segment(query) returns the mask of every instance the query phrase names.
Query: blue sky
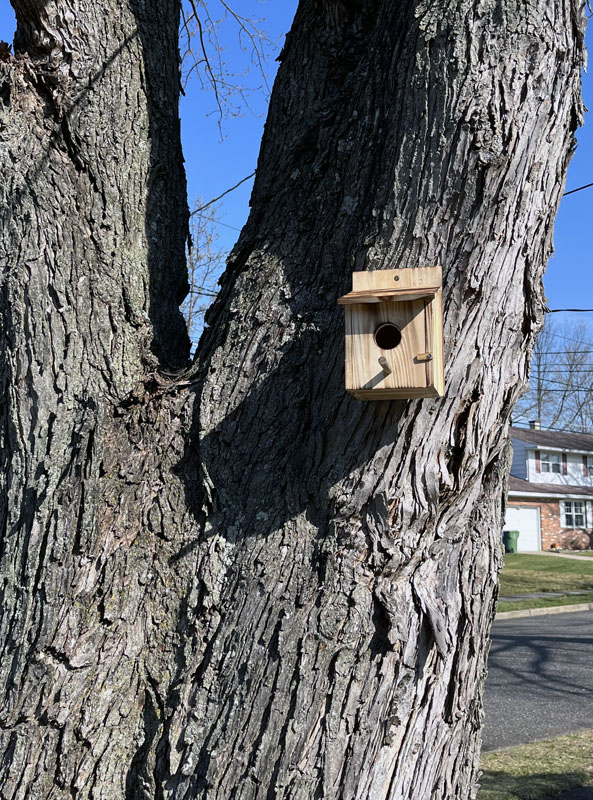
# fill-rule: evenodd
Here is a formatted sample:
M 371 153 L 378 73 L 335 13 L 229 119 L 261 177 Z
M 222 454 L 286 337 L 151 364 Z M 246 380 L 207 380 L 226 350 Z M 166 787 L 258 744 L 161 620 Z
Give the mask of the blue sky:
M 219 195 L 255 170 L 267 107 L 266 91 L 253 90 L 248 96 L 251 109 L 242 108 L 239 116 L 226 116 L 219 127 L 214 98 L 211 91 L 202 91 L 199 81 L 193 80 L 188 86 L 181 104 L 182 134 L 188 181 L 188 193 L 191 206 L 198 196 L 206 201 Z M 278 66 L 275 59 L 290 28 L 297 6 L 297 0 L 235 0 L 230 4 L 236 12 L 259 21 L 257 26 L 268 35 L 271 43 L 266 69 L 270 87 Z M 240 229 L 248 214 L 248 206 L 253 180 L 251 179 L 218 203 L 219 218 L 224 225 L 219 226 L 220 243 L 227 249 L 231 249 L 239 233 L 226 225 Z M 242 80 L 251 87 L 261 87 L 263 82 L 258 70 L 250 65 L 249 48 L 242 52 L 238 47 L 237 27 L 228 19 L 220 29 L 221 42 L 225 48 L 224 56 L 230 71 L 242 74 L 248 66 L 251 72 Z
M 563 198 L 556 221 L 554 235 L 555 253 L 549 262 L 544 281 L 549 308 L 583 307 L 593 308 L 593 278 L 592 259 L 593 243 L 590 237 L 593 230 L 593 187 Z M 577 133 L 578 147 L 569 167 L 565 191 L 593 182 L 593 114 L 587 113 L 585 119 L 585 124 Z M 593 108 L 593 80 L 586 72 L 583 77 L 583 97 L 586 108 Z M 581 318 L 589 324 L 593 323 L 593 314 L 577 314 L 565 315 L 555 314 L 557 318 Z M 593 22 L 591 22 L 586 38 L 590 53 L 593 53 Z
M 215 103 L 211 92 L 202 90 L 199 80 L 191 79 L 181 105 L 183 143 L 187 170 L 190 205 L 199 197 L 204 202 L 218 195 L 255 170 L 266 109 L 265 92 L 254 91 L 248 96 L 252 110 L 243 108 L 238 116 L 227 116 L 219 129 Z M 592 246 L 589 237 L 593 228 L 593 187 L 563 199 L 555 228 L 555 253 L 549 264 L 545 280 L 545 286 L 550 308 L 579 307 L 593 307 L 593 271 L 590 267 Z M 231 5 L 238 14 L 259 20 L 259 28 L 267 33 L 272 43 L 281 46 L 284 36 L 289 30 L 298 0 L 235 0 Z M 248 202 L 252 184 L 251 179 L 218 203 L 220 223 L 217 227 L 221 246 L 231 249 L 248 212 Z M 593 122 L 587 122 L 578 134 L 579 146 L 569 168 L 566 190 L 593 182 Z M 236 26 L 227 21 L 220 27 L 220 37 L 224 50 L 221 56 L 231 72 L 243 73 L 250 62 L 249 48 L 240 51 Z M 14 26 L 14 16 L 8 0 L 0 0 L 0 38 L 11 42 Z M 584 83 L 584 105 L 593 108 L 593 81 L 585 74 Z M 255 88 L 263 83 L 256 69 L 252 68 L 242 82 Z M 276 68 L 275 53 L 271 52 L 267 67 L 271 85 Z M 554 315 L 559 322 L 563 316 L 580 317 L 588 323 L 593 322 L 593 314 L 577 315 Z M 211 0 L 214 9 L 219 0 Z M 587 37 L 593 43 L 593 31 Z

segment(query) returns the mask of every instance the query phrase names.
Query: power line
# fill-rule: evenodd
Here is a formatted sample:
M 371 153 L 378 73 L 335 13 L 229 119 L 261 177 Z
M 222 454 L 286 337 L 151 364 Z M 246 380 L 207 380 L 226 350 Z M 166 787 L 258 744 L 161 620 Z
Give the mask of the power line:
M 533 359 L 531 363 L 531 368 L 532 372 L 537 370 L 546 372 L 550 374 L 557 371 L 566 372 L 578 371 L 581 372 L 593 372 L 593 362 L 589 353 L 586 358 L 580 363 L 571 363 L 570 361 L 562 362 L 558 362 L 552 357 L 546 360 L 538 359 Z
M 553 336 L 551 337 L 559 338 L 565 341 L 570 341 L 574 343 L 581 344 L 588 346 L 593 346 L 593 342 L 586 342 L 582 340 L 577 340 L 573 338 L 556 333 L 549 331 L 544 329 L 544 335 Z
M 549 372 L 569 370 L 575 370 L 589 372 L 593 372 L 593 362 L 589 357 L 581 363 L 571 362 L 548 361 L 546 362 L 532 360 L 532 369 L 544 369 Z
M 575 430 L 566 428 L 562 428 L 551 426 L 545 426 L 541 425 L 540 431 L 554 431 L 566 433 L 571 433 L 590 436 L 593 434 L 582 430 Z M 528 420 L 526 416 L 521 415 L 517 421 L 522 420 L 528 423 L 532 420 Z M 537 429 L 529 428 L 524 430 L 539 430 Z M 514 421 L 512 422 L 513 426 L 514 426 Z
M 552 383 L 559 385 L 565 386 L 566 390 L 583 391 L 588 392 L 593 391 L 593 386 L 586 387 L 574 386 L 566 381 L 562 381 L 550 378 L 545 378 L 540 379 L 541 382 Z M 564 390 L 546 389 L 543 391 L 562 391 Z M 536 378 L 535 383 L 539 382 Z M 531 383 L 530 386 L 531 389 Z
M 583 189 L 590 188 L 593 184 L 593 183 L 589 183 L 589 184 L 582 186 L 564 193 L 562 196 L 567 196 L 583 190 Z
M 255 170 L 250 174 L 231 187 L 226 190 L 216 197 L 210 200 L 190 213 L 190 218 L 198 214 L 207 208 L 235 190 L 256 175 Z M 547 309 L 545 313 L 573 312 L 580 313 L 593 312 L 593 309 Z M 212 221 L 219 225 L 223 226 L 238 232 L 242 230 L 214 218 Z M 569 195 L 591 187 L 593 183 L 591 183 L 566 192 L 563 196 Z M 563 339 L 568 337 L 559 337 Z
M 256 175 L 254 170 L 252 173 L 241 180 L 233 186 L 229 188 L 216 197 L 210 200 L 190 213 L 190 218 L 204 210 L 235 190 L 244 183 Z M 593 309 L 546 309 L 547 313 L 572 312 L 584 313 L 587 312 L 593 312 Z M 566 192 L 563 197 L 593 186 L 593 183 L 591 183 Z M 242 230 L 216 219 L 212 220 L 217 224 L 239 232 Z
M 588 371 L 586 372 L 577 372 L 573 373 L 569 372 L 564 374 L 559 371 L 554 371 L 555 378 L 550 378 L 543 375 L 532 374 L 529 382 L 541 384 L 545 382 L 558 382 L 564 384 L 562 385 L 568 384 L 572 381 L 583 381 L 592 380 L 593 373 Z M 593 389 L 593 384 L 591 388 Z
M 559 388 L 546 388 L 544 391 L 547 393 L 566 393 L 566 391 L 578 391 L 591 392 L 592 388 L 590 387 L 586 389 L 582 387 L 568 387 L 563 389 Z
M 539 356 L 558 355 L 589 355 L 593 354 L 593 350 L 564 350 L 560 351 L 538 351 L 534 354 L 534 358 L 538 358 Z
M 586 377 L 589 375 L 593 375 L 593 368 L 587 366 L 572 368 L 567 365 L 559 367 L 554 367 L 548 364 L 549 365 L 545 365 L 545 369 L 539 368 L 536 366 L 532 367 L 532 378 L 537 376 L 538 371 L 556 375 L 561 375 L 566 374 L 581 377 Z
M 199 214 L 197 215 L 201 217 L 209 220 L 215 224 L 223 226 L 235 231 L 241 232 L 241 229 L 235 227 L 223 222 L 215 217 L 208 217 L 207 215 Z
M 582 342 L 583 348 L 589 348 L 587 349 L 566 349 L 554 351 L 546 349 L 535 351 L 541 353 L 567 353 L 571 354 L 576 353 L 593 353 L 593 342 Z M 550 346 L 555 346 L 553 345 L 557 343 L 550 343 Z
M 255 171 L 241 180 L 236 184 L 223 192 L 223 193 L 207 202 L 207 203 L 199 207 L 192 212 L 191 211 L 190 217 L 194 216 L 208 207 L 233 191 L 250 179 L 255 175 Z

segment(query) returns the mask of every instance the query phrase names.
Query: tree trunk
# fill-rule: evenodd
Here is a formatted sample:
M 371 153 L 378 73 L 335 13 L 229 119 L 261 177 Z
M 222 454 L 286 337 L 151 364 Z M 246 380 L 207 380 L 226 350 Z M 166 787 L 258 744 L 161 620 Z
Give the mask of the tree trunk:
M 0 627 L 2 707 L 0 715 L 1 793 L 4 798 L 124 797 L 128 772 L 136 770 L 134 756 L 146 738 L 143 719 L 150 719 L 154 681 L 175 668 L 167 660 L 173 649 L 174 630 L 159 627 L 161 616 L 176 615 L 181 601 L 175 581 L 173 530 L 184 523 L 183 513 L 170 517 L 179 480 L 169 476 L 175 459 L 175 430 L 141 392 L 139 382 L 159 364 L 186 364 L 188 339 L 178 306 L 186 291 L 185 244 L 188 216 L 178 123 L 178 10 L 176 2 L 85 0 L 14 0 L 18 21 L 14 57 L 0 63 L 0 137 L 4 182 L 0 187 L 2 202 L 0 343 L 0 516 L 2 599 Z
M 2 556 L 2 791 L 5 798 L 128 798 L 449 800 L 474 797 L 488 631 L 494 614 L 510 413 L 522 389 L 543 309 L 541 275 L 550 252 L 552 224 L 581 113 L 580 88 L 584 28 L 582 2 L 403 1 L 395 12 L 390 0 L 302 0 L 285 47 L 270 107 L 248 222 L 231 257 L 194 367 L 182 377 L 166 378 L 154 368 L 181 366 L 188 351 L 177 306 L 185 290 L 182 262 L 187 219 L 177 122 L 177 2 L 14 1 L 19 17 L 16 57 L 0 65 L 0 141 L 8 182 L 3 188 L 1 336 Z M 434 264 L 443 264 L 447 396 L 438 400 L 362 403 L 343 390 L 343 319 L 335 300 L 350 288 L 351 271 Z

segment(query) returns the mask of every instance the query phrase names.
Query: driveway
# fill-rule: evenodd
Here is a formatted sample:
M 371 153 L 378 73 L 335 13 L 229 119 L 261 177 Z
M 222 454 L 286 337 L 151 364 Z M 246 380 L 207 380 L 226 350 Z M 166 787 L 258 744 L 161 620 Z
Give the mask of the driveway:
M 483 738 L 483 751 L 537 740 L 593 727 L 593 612 L 580 612 L 500 621 L 494 623 L 485 696 L 485 724 Z

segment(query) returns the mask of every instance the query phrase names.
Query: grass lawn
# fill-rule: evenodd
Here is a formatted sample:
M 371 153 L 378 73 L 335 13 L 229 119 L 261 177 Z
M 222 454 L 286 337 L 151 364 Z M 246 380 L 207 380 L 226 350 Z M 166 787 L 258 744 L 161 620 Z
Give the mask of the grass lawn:
M 593 592 L 593 561 L 558 558 L 540 555 L 520 554 L 506 554 L 504 565 L 500 578 L 500 595 L 522 594 L 534 592 L 583 590 L 585 592 Z M 575 599 L 575 603 L 580 601 Z
M 480 780 L 481 786 L 477 800 L 542 800 L 567 789 L 593 784 L 593 729 L 579 733 L 483 754 L 480 765 L 483 774 Z

